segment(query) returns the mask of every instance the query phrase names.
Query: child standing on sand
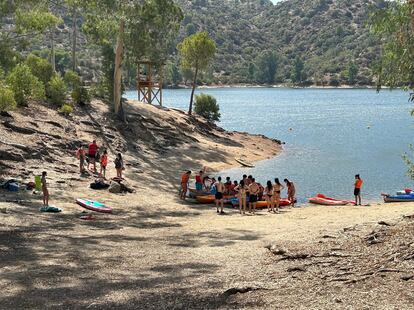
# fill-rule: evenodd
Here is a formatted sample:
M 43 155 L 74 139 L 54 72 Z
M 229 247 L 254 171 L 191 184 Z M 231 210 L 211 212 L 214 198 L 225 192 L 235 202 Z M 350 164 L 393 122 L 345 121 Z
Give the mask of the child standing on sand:
M 122 157 L 121 153 L 118 153 L 116 158 L 114 162 L 115 164 L 115 168 L 117 173 L 117 177 L 121 179 L 122 179 L 122 172 L 124 168 L 123 158 Z
M 76 156 L 79 161 L 79 165 L 80 173 L 83 173 L 85 171 L 84 166 L 85 162 L 85 158 L 86 154 L 84 149 L 83 148 L 82 144 L 81 143 L 76 153 Z
M 108 154 L 106 150 L 105 150 L 102 155 L 100 159 L 100 165 L 101 167 L 100 172 L 100 176 L 104 178 L 106 178 L 106 169 L 108 162 Z
M 191 173 L 191 171 L 186 171 L 181 177 L 181 187 L 180 198 L 183 200 L 185 200 L 187 193 L 189 180 Z
M 47 183 L 46 179 L 47 173 L 48 172 L 44 171 L 42 172 L 41 185 L 42 183 L 43 200 L 43 204 L 44 206 L 48 206 L 49 196 L 49 192 L 47 187 Z

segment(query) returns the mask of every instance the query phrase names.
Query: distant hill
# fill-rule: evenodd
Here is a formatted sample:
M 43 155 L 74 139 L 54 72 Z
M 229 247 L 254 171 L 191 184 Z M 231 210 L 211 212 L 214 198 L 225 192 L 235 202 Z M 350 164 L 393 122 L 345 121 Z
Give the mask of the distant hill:
M 269 0 L 176 0 L 183 10 L 184 17 L 176 43 L 198 31 L 207 31 L 217 44 L 217 54 L 211 69 L 200 77 L 200 83 L 215 84 L 237 84 L 241 83 L 268 84 L 288 83 L 306 85 L 312 84 L 337 86 L 343 84 L 369 85 L 373 83 L 372 67 L 380 53 L 378 41 L 370 33 L 366 24 L 370 11 L 386 6 L 386 0 L 287 0 L 274 4 Z M 102 48 L 91 44 L 81 32 L 82 18 L 78 18 L 78 68 L 85 80 L 97 83 L 102 79 L 103 73 L 109 66 L 102 57 Z M 71 39 L 72 19 L 66 10 L 57 5 L 54 9 L 65 22 L 55 30 L 55 41 L 57 68 L 62 72 L 71 67 Z M 179 72 L 179 62 L 176 50 L 172 51 L 171 60 L 165 74 L 166 84 L 177 84 L 190 78 L 188 72 Z M 23 48 L 25 53 L 32 51 L 43 57 L 48 57 L 51 44 L 50 36 L 46 34 L 32 39 L 31 44 Z M 126 63 L 124 77 L 125 87 L 135 87 L 135 77 L 136 71 L 131 63 Z M 4 27 L 11 26 L 6 23 Z
M 260 56 L 265 51 L 275 52 L 278 65 L 273 83 L 295 81 L 295 67 L 298 62 L 303 62 L 303 75 L 299 82 L 306 83 L 330 85 L 349 84 L 371 84 L 373 80 L 371 66 L 379 56 L 379 42 L 370 34 L 366 23 L 370 12 L 387 4 L 384 0 L 286 0 L 275 5 L 269 0 L 234 0 L 230 1 L 214 0 L 177 0 L 185 14 L 180 34 L 181 38 L 198 31 L 208 31 L 217 44 L 218 52 L 213 67 L 214 71 L 205 77 L 209 82 L 234 83 L 253 83 L 258 81 L 257 71 L 263 70 L 263 61 Z

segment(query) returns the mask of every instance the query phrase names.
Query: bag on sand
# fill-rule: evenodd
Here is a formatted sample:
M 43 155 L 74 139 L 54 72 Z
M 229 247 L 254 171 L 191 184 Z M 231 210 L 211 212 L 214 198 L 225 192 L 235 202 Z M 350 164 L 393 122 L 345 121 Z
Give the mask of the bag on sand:
M 122 189 L 120 184 L 116 182 L 111 182 L 111 183 L 108 190 L 110 191 L 108 192 L 115 193 L 121 193 L 121 191 Z

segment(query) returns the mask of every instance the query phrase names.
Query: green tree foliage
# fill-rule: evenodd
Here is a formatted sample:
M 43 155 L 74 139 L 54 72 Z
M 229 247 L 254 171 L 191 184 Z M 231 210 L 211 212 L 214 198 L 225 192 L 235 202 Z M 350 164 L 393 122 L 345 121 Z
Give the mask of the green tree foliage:
M 190 116 L 192 112 L 193 98 L 197 80 L 198 72 L 206 69 L 214 57 L 216 51 L 216 47 L 215 43 L 209 36 L 207 32 L 199 32 L 183 40 L 178 46 L 179 53 L 180 57 L 181 65 L 184 69 L 192 69 L 194 73 L 193 84 L 190 100 L 189 110 L 188 112 Z
M 358 66 L 354 63 L 356 62 L 352 62 L 349 64 L 348 71 L 348 83 L 351 85 L 355 84 L 355 83 L 357 80 L 358 70 Z
M 397 1 L 388 4 L 388 7 L 373 13 L 371 17 L 371 29 L 385 41 L 381 59 L 376 71 L 378 78 L 378 90 L 383 85 L 387 85 L 394 87 L 402 85 L 410 89 L 414 89 L 414 0 L 408 1 Z M 414 147 L 410 144 L 409 151 L 403 154 L 403 159 L 408 168 L 407 173 L 410 178 L 414 181 Z M 414 95 L 411 93 L 411 100 L 414 101 Z M 411 114 L 414 116 L 414 109 Z
M 298 56 L 297 56 L 294 61 L 293 63 L 292 80 L 294 83 L 301 84 L 305 81 L 306 77 L 304 70 L 304 63 L 302 59 Z
M 0 82 L 0 112 L 6 111 L 10 111 L 15 109 L 17 105 L 15 100 L 14 98 L 14 94 L 12 90 L 4 85 Z
M 205 118 L 210 121 L 219 121 L 221 116 L 220 112 L 219 111 L 220 109 L 215 98 L 211 95 L 205 94 L 196 95 L 196 96 L 194 109 L 195 113 Z
M 54 74 L 54 72 L 51 63 L 45 59 L 39 57 L 33 54 L 29 54 L 26 59 L 25 62 L 30 69 L 33 75 L 39 79 L 44 85 L 48 85 L 49 82 Z
M 370 65 L 376 62 L 379 54 L 380 41 L 370 33 L 366 23 L 368 16 L 374 9 L 385 5 L 385 0 L 350 0 L 344 1 L 320 0 L 297 0 L 281 1 L 274 5 L 269 1 L 254 0 L 226 1 L 205 1 L 205 5 L 201 6 L 195 1 L 177 0 L 183 9 L 186 18 L 180 31 L 180 38 L 184 39 L 187 35 L 186 25 L 192 23 L 196 28 L 208 32 L 217 45 L 217 55 L 212 63 L 216 83 L 243 82 L 255 82 L 256 74 L 250 76 L 246 71 L 251 63 L 255 64 L 257 56 L 263 51 L 275 51 L 279 56 L 277 79 L 284 83 L 291 77 L 292 69 L 292 61 L 299 55 L 306 65 L 307 80 L 317 81 L 322 75 L 328 79 L 348 69 L 348 59 L 353 59 L 361 72 L 367 72 L 357 76 L 357 83 L 372 83 L 373 79 Z
M 25 64 L 17 64 L 7 77 L 6 81 L 9 86 L 14 93 L 16 102 L 20 106 L 24 106 L 28 104 L 28 100 L 41 99 L 45 98 L 45 89 L 43 84 L 37 77 L 33 75 L 29 67 Z
M 274 84 L 278 66 L 279 59 L 276 53 L 269 51 L 265 51 L 259 55 L 256 61 L 255 67 L 249 69 L 249 75 L 255 72 L 255 79 L 258 83 L 265 84 Z
M 131 1 L 121 0 L 114 1 L 100 0 L 90 0 L 87 4 L 86 22 L 83 27 L 91 37 L 95 38 L 96 42 L 105 45 L 110 44 L 115 47 L 114 64 L 114 74 L 113 99 L 115 111 L 121 119 L 124 119 L 121 97 L 122 81 L 122 64 L 125 53 L 134 61 L 146 58 L 159 64 L 164 63 L 167 58 L 169 50 L 182 18 L 182 13 L 179 7 L 171 0 L 149 0 L 143 1 L 135 0 Z
M 73 90 L 71 94 L 72 99 L 74 103 L 80 105 L 84 105 L 89 103 L 91 99 L 90 98 L 90 94 L 88 90 L 83 86 L 79 86 L 74 89 Z
M 75 72 L 71 70 L 67 70 L 69 71 L 66 71 L 64 77 L 64 81 L 71 91 L 72 90 L 81 86 L 81 79 L 79 75 Z
M 388 4 L 387 8 L 374 12 L 371 16 L 371 27 L 372 31 L 383 39 L 384 43 L 382 55 L 381 59 L 376 69 L 376 73 L 378 77 L 378 88 L 382 85 L 387 85 L 393 87 L 403 85 L 414 89 L 414 1 L 396 1 Z
M 53 104 L 57 106 L 61 106 L 65 103 L 66 95 L 67 88 L 63 79 L 57 74 L 55 74 L 51 79 L 49 83 L 48 90 L 48 96 L 50 100 Z
M 167 81 L 173 86 L 179 86 L 177 85 L 181 82 L 182 78 L 180 71 L 177 65 L 173 63 L 169 63 L 167 67 Z

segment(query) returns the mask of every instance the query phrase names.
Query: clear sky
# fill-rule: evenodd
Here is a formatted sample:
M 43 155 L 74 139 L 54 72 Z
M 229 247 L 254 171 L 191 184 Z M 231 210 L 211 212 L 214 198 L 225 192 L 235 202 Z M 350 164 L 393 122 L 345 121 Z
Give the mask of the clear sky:
M 276 3 L 281 1 L 283 0 L 270 0 L 274 3 Z

